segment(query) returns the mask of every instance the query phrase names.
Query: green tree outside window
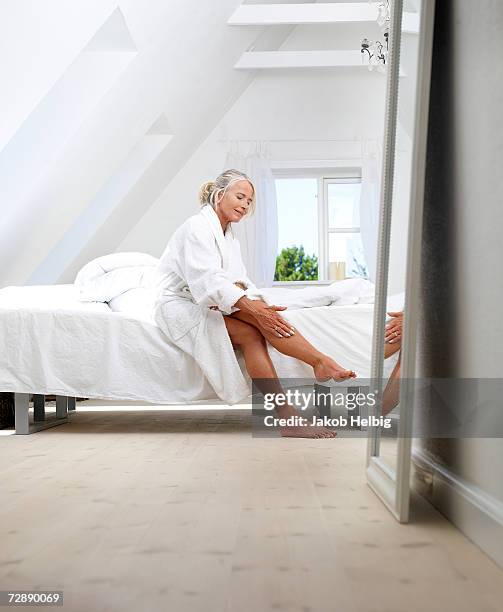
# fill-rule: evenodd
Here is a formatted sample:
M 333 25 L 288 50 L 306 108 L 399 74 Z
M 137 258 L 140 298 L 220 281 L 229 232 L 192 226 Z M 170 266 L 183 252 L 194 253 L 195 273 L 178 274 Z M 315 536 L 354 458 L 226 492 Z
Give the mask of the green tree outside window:
M 274 280 L 277 281 L 311 281 L 318 280 L 318 258 L 314 255 L 306 255 L 302 245 L 299 247 L 295 246 L 284 248 L 277 257 Z

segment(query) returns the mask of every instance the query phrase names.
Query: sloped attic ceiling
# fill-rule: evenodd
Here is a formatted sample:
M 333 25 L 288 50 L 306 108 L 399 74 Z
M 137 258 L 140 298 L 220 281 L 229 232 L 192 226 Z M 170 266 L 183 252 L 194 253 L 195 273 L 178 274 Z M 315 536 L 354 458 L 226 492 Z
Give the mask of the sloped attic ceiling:
M 37 22 L 38 15 L 27 10 L 16 22 L 18 39 L 36 31 L 41 47 L 51 47 L 48 61 L 57 56 L 58 78 L 53 70 L 45 85 L 23 107 L 32 111 L 17 117 L 17 128 L 0 152 L 0 181 L 7 177 L 11 195 L 0 228 L 0 260 L 10 263 L 0 268 L 0 284 L 49 283 L 59 279 L 72 280 L 75 269 L 98 252 L 110 252 L 152 204 L 181 166 L 252 80 L 254 75 L 233 70 L 238 57 L 253 45 L 259 49 L 276 49 L 292 29 L 288 26 L 270 29 L 259 27 L 229 28 L 226 22 L 241 0 L 148 0 L 121 0 L 117 2 L 73 1 L 71 20 L 61 0 L 44 6 L 47 19 Z M 42 141 L 45 155 L 17 155 L 16 173 L 6 176 L 13 151 L 25 151 L 28 141 L 35 152 Z M 50 46 L 60 28 L 70 30 L 59 53 Z M 29 98 L 29 87 L 19 88 L 9 101 L 12 107 Z M 51 146 L 51 128 L 60 129 Z M 107 210 L 99 203 L 108 193 Z M 12 3 L 4 4 L 1 10 L 8 13 Z M 80 29 L 79 11 L 85 18 Z M 30 48 L 27 57 L 36 53 L 36 48 Z M 79 49 L 69 43 L 77 40 Z M 131 183 L 125 187 L 123 176 Z M 71 237 L 79 236 L 79 245 Z M 60 55 L 69 54 L 63 62 Z

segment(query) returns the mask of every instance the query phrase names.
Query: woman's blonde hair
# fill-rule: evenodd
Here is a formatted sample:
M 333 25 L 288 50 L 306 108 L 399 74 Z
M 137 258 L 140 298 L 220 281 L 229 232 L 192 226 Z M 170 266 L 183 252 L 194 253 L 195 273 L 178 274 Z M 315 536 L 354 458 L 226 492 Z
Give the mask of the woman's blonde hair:
M 215 210 L 216 204 L 216 199 L 219 192 L 223 192 L 222 197 L 224 196 L 229 186 L 234 182 L 244 180 L 248 181 L 252 187 L 253 191 L 252 202 L 248 208 L 245 217 L 254 213 L 256 201 L 256 190 L 254 185 L 250 178 L 244 173 L 235 169 L 229 169 L 220 174 L 214 181 L 207 181 L 200 187 L 199 194 L 199 198 L 201 205 L 210 204 Z

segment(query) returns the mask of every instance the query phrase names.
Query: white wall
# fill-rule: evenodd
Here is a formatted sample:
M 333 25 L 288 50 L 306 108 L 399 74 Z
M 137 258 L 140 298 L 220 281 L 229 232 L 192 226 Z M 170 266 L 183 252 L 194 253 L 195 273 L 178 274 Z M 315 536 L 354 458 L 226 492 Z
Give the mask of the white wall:
M 2 94 L 0 120 L 0 149 L 8 142 L 34 109 L 60 77 L 110 14 L 117 2 L 112 0 L 44 0 L 2 0 L 0 8 L 0 55 L 3 59 L 0 63 L 0 82 L 2 86 Z
M 503 209 L 501 202 L 503 187 L 503 119 L 500 111 L 503 100 L 501 67 L 495 72 L 493 59 L 498 53 L 499 45 L 497 33 L 503 29 L 503 3 L 481 0 L 475 13 L 471 0 L 445 0 L 436 5 L 436 19 L 423 239 L 420 336 L 418 377 L 503 379 L 503 327 L 502 322 L 503 284 L 501 280 Z M 429 494 L 431 500 L 503 566 L 503 450 L 501 396 L 484 402 L 482 379 L 479 395 L 460 397 L 454 409 L 478 410 L 471 417 L 474 425 L 494 423 L 488 437 L 431 438 L 419 440 L 420 447 L 431 459 L 431 463 L 449 472 L 449 486 L 445 488 L 443 478 L 435 478 Z M 428 424 L 431 414 L 441 406 L 422 404 L 417 407 L 421 419 Z M 448 421 L 456 426 L 456 417 Z

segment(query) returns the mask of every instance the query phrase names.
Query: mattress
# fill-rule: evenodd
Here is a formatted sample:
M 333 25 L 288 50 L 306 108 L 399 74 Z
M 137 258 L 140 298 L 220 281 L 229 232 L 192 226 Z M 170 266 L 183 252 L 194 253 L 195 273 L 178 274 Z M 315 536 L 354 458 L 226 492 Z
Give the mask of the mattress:
M 9 287 L 0 290 L 0 336 L 3 340 L 3 350 L 0 354 L 0 392 L 51 394 L 111 400 L 139 400 L 160 404 L 174 404 L 194 401 L 219 400 L 194 360 L 170 342 L 153 321 L 149 312 L 132 314 L 112 311 L 107 304 L 79 302 L 74 285 L 51 285 L 47 286 Z M 320 350 L 330 355 L 346 368 L 355 370 L 359 377 L 368 378 L 370 371 L 373 304 L 358 304 L 347 306 L 326 306 L 281 312 L 286 318 Z M 286 356 L 269 346 L 272 360 L 281 378 L 313 378 L 312 368 L 296 359 Z M 237 349 L 236 354 L 245 378 L 250 382 L 241 352 Z M 388 359 L 387 370 L 393 365 Z

